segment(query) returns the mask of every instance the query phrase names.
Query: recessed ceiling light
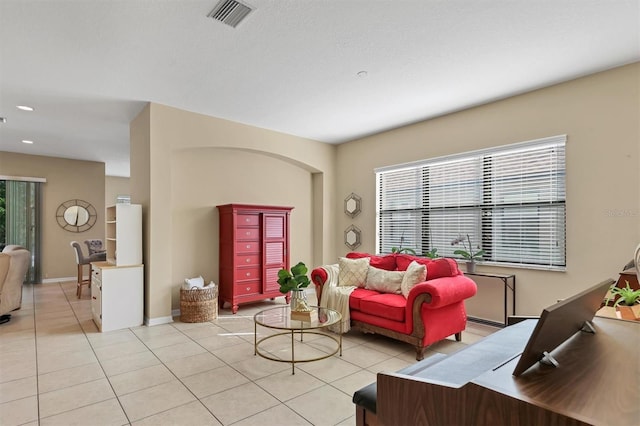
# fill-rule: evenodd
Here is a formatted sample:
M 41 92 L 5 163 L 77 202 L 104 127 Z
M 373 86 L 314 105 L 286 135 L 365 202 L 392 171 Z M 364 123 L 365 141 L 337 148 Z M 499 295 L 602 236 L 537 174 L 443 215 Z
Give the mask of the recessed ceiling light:
M 30 112 L 34 111 L 34 108 L 29 106 L 23 105 L 18 105 L 17 108 L 24 111 L 28 111 Z
M 362 70 L 364 71 L 359 71 L 357 74 L 358 77 L 363 78 L 367 76 L 368 75 L 367 71 Z
M 23 143 L 28 144 L 33 144 L 34 142 L 30 140 L 22 140 Z

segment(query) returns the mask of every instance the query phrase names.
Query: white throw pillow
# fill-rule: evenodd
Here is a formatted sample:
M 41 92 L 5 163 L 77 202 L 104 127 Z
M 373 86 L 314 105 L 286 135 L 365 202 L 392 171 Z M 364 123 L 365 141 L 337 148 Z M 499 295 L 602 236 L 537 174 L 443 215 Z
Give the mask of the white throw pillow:
M 388 293 L 401 294 L 401 285 L 405 272 L 403 271 L 389 271 L 370 266 L 369 265 L 365 286 L 366 289 L 375 290 L 384 293 Z
M 412 261 L 407 268 L 401 284 L 401 291 L 403 295 L 407 298 L 411 289 L 417 284 L 426 280 L 427 272 L 426 265 L 420 264 L 416 261 Z
M 357 259 L 352 259 L 340 257 L 338 262 L 339 266 L 338 286 L 352 286 L 363 287 L 366 281 L 367 272 L 369 267 L 370 258 L 366 257 Z

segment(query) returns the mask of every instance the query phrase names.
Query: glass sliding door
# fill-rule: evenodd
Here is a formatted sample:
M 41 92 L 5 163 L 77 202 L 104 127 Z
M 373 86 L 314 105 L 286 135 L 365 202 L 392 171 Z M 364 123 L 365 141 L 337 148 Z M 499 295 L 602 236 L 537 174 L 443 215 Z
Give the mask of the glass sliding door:
M 0 205 L 0 215 L 4 212 L 4 235 L 0 235 L 0 238 L 4 236 L 1 242 L 7 245 L 15 244 L 26 248 L 32 253 L 31 262 L 26 279 L 27 283 L 41 283 L 40 258 L 40 226 L 41 182 L 2 180 L 4 192 L 4 206 Z

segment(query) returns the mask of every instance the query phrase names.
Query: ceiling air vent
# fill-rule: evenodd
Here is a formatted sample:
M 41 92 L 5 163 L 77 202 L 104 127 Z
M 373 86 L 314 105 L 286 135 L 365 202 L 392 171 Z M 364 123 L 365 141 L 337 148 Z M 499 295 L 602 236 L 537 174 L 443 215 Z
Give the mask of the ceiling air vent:
M 211 12 L 207 16 L 235 28 L 252 10 L 251 8 L 246 5 L 234 0 L 221 0 Z

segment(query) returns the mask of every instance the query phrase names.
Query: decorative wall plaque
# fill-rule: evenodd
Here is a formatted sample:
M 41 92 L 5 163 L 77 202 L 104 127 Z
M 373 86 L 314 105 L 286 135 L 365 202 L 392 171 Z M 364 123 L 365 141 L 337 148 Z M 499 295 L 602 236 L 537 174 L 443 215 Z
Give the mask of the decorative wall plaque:
M 361 211 L 361 197 L 353 193 L 352 193 L 347 197 L 345 198 L 344 203 L 344 211 L 349 217 L 353 218 L 357 216 Z

